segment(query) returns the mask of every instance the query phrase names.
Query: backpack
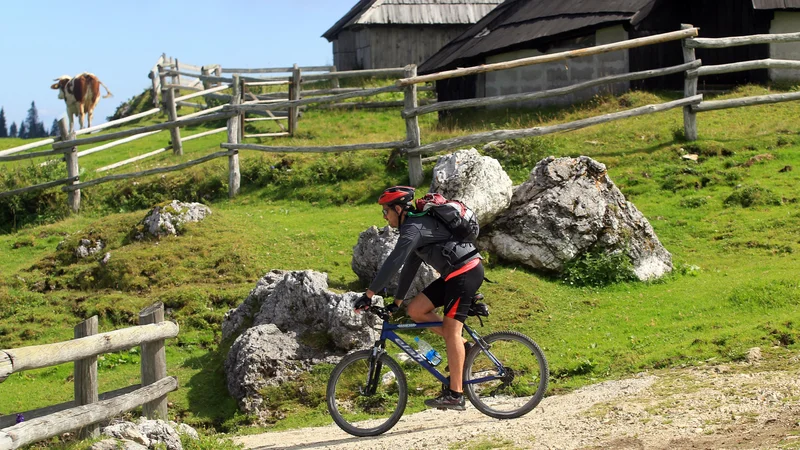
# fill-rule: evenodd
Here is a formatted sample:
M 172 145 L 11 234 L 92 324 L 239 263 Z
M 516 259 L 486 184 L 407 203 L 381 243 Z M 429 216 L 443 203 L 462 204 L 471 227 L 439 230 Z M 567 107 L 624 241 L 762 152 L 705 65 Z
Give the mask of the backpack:
M 428 213 L 439 220 L 444 224 L 457 240 L 464 242 L 473 242 L 477 239 L 479 232 L 479 225 L 476 214 L 462 202 L 457 200 L 449 200 L 437 193 L 428 193 L 421 198 L 416 200 L 416 204 L 417 214 L 421 214 Z

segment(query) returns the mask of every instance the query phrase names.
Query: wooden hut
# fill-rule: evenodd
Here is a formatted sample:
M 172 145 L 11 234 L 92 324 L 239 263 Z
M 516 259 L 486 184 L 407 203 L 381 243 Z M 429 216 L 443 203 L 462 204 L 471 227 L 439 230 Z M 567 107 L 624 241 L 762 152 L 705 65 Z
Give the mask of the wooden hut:
M 487 14 L 504 0 L 361 0 L 322 36 L 333 43 L 334 63 L 338 70 L 351 70 L 400 67 L 413 63 L 420 64 Z
M 677 30 L 684 22 L 700 27 L 700 37 L 718 37 L 757 34 L 800 32 L 800 0 L 625 0 L 507 0 L 460 36 L 449 43 L 420 66 L 419 73 L 423 74 L 587 47 Z M 566 62 L 538 65 L 437 82 L 438 97 L 440 101 L 528 92 L 551 89 L 608 75 L 676 65 L 684 62 L 679 41 L 570 60 Z M 800 59 L 800 44 L 786 44 L 743 46 L 724 49 L 697 49 L 697 56 L 706 65 L 765 58 Z M 765 81 L 772 79 L 797 77 L 797 71 L 756 71 L 705 77 L 701 81 L 701 88 Z M 683 75 L 677 75 L 637 82 L 636 88 L 683 89 Z M 599 89 L 590 89 L 568 98 L 549 99 L 549 103 L 567 104 L 589 98 L 597 93 Z M 607 88 L 615 93 L 628 89 L 629 83 L 621 83 Z M 547 103 L 538 102 L 520 106 L 540 106 Z

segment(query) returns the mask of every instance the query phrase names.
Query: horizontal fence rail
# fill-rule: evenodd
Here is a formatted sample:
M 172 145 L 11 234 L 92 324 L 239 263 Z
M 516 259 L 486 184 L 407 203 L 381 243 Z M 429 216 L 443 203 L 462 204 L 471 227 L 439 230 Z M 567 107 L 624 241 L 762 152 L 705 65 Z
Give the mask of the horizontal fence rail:
M 45 189 L 71 183 L 78 180 L 80 178 L 76 176 L 63 179 L 48 182 L 30 186 L 13 190 L 8 191 L 0 192 L 0 198 L 3 198 L 21 194 L 32 191 Z
M 449 139 L 421 146 L 418 148 L 406 151 L 407 154 L 416 155 L 428 153 L 433 153 L 459 147 L 494 141 L 540 136 L 565 131 L 575 130 L 621 119 L 645 115 L 691 105 L 699 104 L 702 100 L 702 94 L 691 97 L 655 105 L 649 105 L 624 111 L 613 113 L 556 125 L 516 130 L 498 130 Z
M 143 404 L 154 401 L 177 389 L 178 385 L 177 379 L 173 377 L 166 377 L 133 392 L 110 399 L 72 408 L 51 414 L 47 416 L 25 421 L 11 427 L 0 430 L 0 450 L 15 450 L 30 444 L 116 417 Z
M 242 149 L 253 150 L 272 153 L 333 153 L 353 151 L 390 149 L 402 149 L 409 146 L 409 142 L 404 141 L 357 144 L 346 145 L 328 146 L 300 147 L 294 146 L 266 146 L 253 144 L 233 143 L 224 143 L 220 144 L 220 148 L 233 149 Z
M 99 334 L 56 344 L 48 344 L 4 350 L 0 350 L 0 353 L 5 353 L 11 359 L 12 373 L 28 370 L 43 368 L 57 365 L 102 354 L 125 350 L 146 343 L 178 336 L 178 325 L 172 322 L 162 322 L 158 324 L 143 325 Z
M 718 38 L 688 38 L 685 45 L 689 48 L 705 48 L 714 49 L 731 47 L 748 45 L 781 43 L 792 42 L 796 42 L 800 41 L 800 33 L 787 33 L 783 34 L 766 34 L 734 37 Z
M 775 94 L 759 96 L 755 96 L 740 98 L 726 100 L 708 101 L 704 101 L 697 105 L 692 105 L 692 110 L 696 112 L 701 112 L 739 107 L 751 106 L 784 102 L 800 100 L 800 92 L 795 93 Z
M 580 49 L 519 59 L 511 61 L 488 64 L 472 67 L 440 72 L 435 74 L 425 75 L 401 79 L 396 82 L 399 87 L 465 76 L 538 64 L 594 55 L 672 41 L 697 36 L 698 28 L 692 28 L 683 30 L 651 36 Z
M 656 69 L 604 77 L 560 88 L 544 91 L 508 95 L 502 96 L 450 101 L 441 102 L 416 108 L 402 112 L 402 116 L 406 118 L 434 112 L 472 107 L 479 107 L 508 104 L 554 97 L 565 95 L 596 86 L 620 82 L 637 80 L 683 72 L 700 66 L 702 61 L 698 60 L 688 63 L 661 69 Z
M 237 68 L 223 68 L 221 73 L 233 73 L 237 74 L 248 73 L 291 73 L 294 69 L 294 67 L 288 67 L 284 68 L 245 68 L 241 69 Z M 298 68 L 303 71 L 314 72 L 326 72 L 337 69 L 335 66 L 302 66 Z
M 800 69 L 800 61 L 793 60 L 763 59 L 726 64 L 705 66 L 693 70 L 687 71 L 687 77 L 694 77 L 730 73 L 760 69 Z
M 397 87 L 393 86 L 385 86 L 385 87 L 366 89 L 358 92 L 353 92 L 345 93 L 329 96 L 304 99 L 293 101 L 288 101 L 266 105 L 247 104 L 237 105 L 224 105 L 223 111 L 247 112 L 248 111 L 261 111 L 279 109 L 286 109 L 294 107 L 319 103 L 331 103 L 346 99 L 366 96 L 370 96 L 382 93 L 391 92 L 397 92 Z

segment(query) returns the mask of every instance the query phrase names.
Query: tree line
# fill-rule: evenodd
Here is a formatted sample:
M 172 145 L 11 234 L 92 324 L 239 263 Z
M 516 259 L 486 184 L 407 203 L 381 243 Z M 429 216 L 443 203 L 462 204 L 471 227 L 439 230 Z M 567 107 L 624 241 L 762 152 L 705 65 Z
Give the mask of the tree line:
M 37 138 L 53 136 L 60 136 L 60 129 L 58 123 L 58 119 L 54 119 L 49 131 L 45 128 L 44 122 L 40 121 L 38 111 L 34 102 L 32 100 L 31 106 L 24 121 L 18 127 L 16 122 L 12 122 L 10 126 L 7 126 L 7 121 L 5 115 L 4 108 L 0 108 L 0 138 L 4 138 L 8 137 L 15 138 Z

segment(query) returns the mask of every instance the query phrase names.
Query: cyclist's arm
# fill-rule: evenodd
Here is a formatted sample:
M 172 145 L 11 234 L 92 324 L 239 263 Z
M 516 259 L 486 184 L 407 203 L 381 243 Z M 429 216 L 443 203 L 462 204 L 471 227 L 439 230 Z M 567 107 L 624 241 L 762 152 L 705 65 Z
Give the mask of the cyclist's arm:
M 421 237 L 419 230 L 416 227 L 410 226 L 401 227 L 401 234 L 393 250 L 384 262 L 378 272 L 375 278 L 370 285 L 366 295 L 371 298 L 373 294 L 380 291 L 391 279 L 405 262 L 408 257 L 416 247 Z
M 406 262 L 403 266 L 400 276 L 397 290 L 395 294 L 395 302 L 404 300 L 423 260 L 416 253 L 412 253 Z

